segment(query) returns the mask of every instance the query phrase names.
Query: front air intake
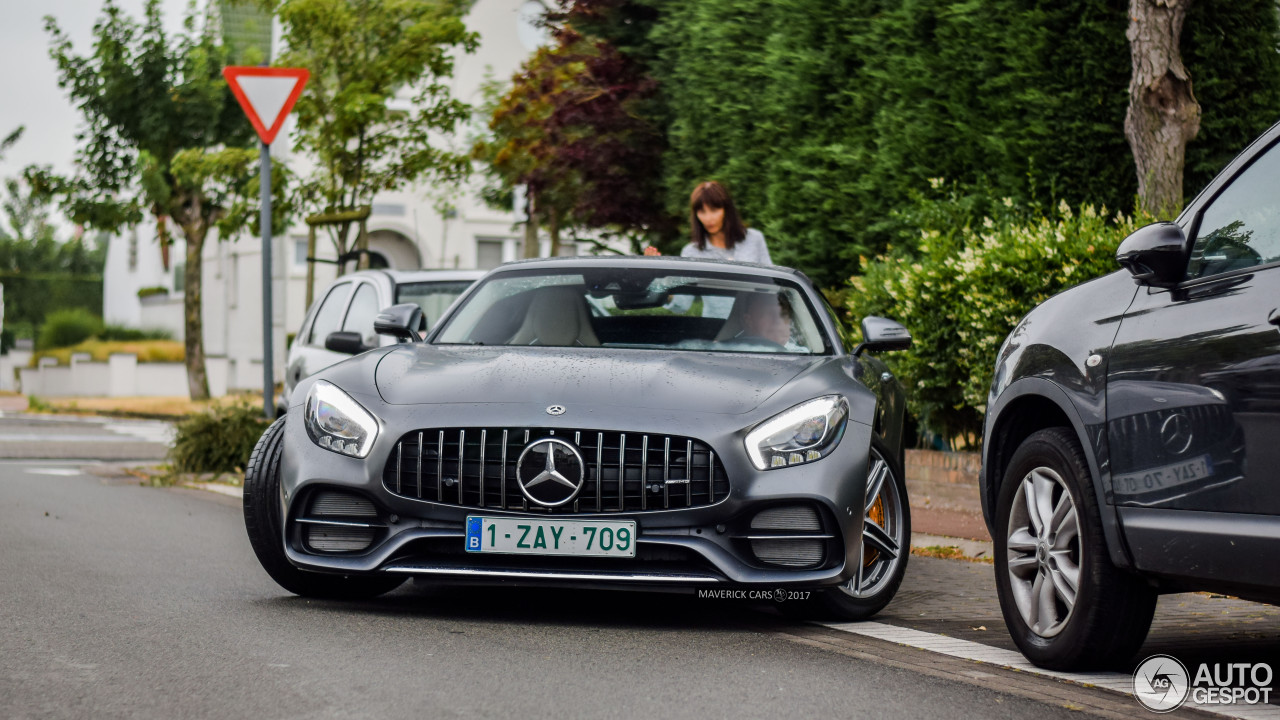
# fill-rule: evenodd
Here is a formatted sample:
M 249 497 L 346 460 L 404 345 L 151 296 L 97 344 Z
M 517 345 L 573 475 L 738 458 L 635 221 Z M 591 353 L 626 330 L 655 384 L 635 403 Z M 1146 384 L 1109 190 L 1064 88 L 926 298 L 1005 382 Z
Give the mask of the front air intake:
M 823 561 L 825 540 L 819 539 L 761 539 L 751 541 L 751 546 L 754 553 L 761 562 L 779 566 L 797 568 L 811 567 L 819 565 Z
M 385 526 L 379 519 L 377 509 L 369 499 L 353 493 L 338 490 L 324 489 L 313 492 L 307 502 L 308 511 L 296 521 L 302 528 L 302 539 L 306 549 L 313 552 L 334 553 L 352 553 L 364 551 L 371 547 Z

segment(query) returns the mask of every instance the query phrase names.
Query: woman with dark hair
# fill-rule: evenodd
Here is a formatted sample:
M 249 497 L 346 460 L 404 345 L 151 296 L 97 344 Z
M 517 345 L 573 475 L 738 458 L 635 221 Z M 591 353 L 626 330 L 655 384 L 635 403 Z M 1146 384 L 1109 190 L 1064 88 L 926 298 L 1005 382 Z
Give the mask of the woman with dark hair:
M 768 265 L 772 264 L 763 234 L 757 230 L 745 228 L 730 195 L 725 187 L 717 182 L 710 181 L 699 184 L 690 196 L 690 209 L 691 242 L 682 249 L 681 256 L 686 257 L 732 260 Z M 645 254 L 652 256 L 661 254 L 655 247 L 645 248 Z

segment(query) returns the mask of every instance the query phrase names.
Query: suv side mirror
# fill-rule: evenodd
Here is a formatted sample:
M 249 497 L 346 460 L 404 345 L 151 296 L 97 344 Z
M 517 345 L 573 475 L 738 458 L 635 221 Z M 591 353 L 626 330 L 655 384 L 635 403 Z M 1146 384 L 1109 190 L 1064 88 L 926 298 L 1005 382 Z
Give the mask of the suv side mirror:
M 363 345 L 363 339 L 360 333 L 347 331 L 336 331 L 325 337 L 325 349 L 335 352 L 354 355 L 371 349 Z
M 854 349 L 853 354 L 858 357 L 864 350 L 883 351 L 890 351 L 907 349 L 912 345 L 912 339 L 908 330 L 898 322 L 882 317 L 868 316 L 862 320 L 861 325 L 864 340 Z
M 374 322 L 374 329 L 377 334 L 390 335 L 402 341 L 419 341 L 418 328 L 426 325 L 421 307 L 415 303 L 403 303 L 386 308 L 377 315 Z
M 1183 280 L 1186 269 L 1186 238 L 1180 226 L 1171 222 L 1162 222 L 1145 226 L 1132 233 L 1119 246 L 1116 256 L 1117 262 L 1131 273 L 1137 283 L 1160 287 L 1172 287 Z

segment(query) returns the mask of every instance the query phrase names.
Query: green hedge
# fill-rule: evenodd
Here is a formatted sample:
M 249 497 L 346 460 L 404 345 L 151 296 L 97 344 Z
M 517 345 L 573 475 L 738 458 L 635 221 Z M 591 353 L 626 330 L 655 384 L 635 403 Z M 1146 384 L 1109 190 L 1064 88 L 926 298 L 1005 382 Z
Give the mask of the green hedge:
M 953 194 L 947 199 L 919 205 L 912 219 L 922 227 L 916 253 L 894 252 L 866 264 L 864 276 L 852 278 L 847 306 L 855 323 L 869 315 L 887 316 L 903 322 L 914 336 L 912 349 L 884 357 L 907 389 L 909 406 L 925 429 L 951 439 L 962 438 L 975 443 L 980 435 L 997 350 L 1022 316 L 1044 300 L 1076 284 L 1118 270 L 1114 255 L 1120 240 L 1146 221 L 1086 206 L 1077 210 L 1062 203 L 1050 214 L 1024 209 L 1007 200 L 983 207 Z

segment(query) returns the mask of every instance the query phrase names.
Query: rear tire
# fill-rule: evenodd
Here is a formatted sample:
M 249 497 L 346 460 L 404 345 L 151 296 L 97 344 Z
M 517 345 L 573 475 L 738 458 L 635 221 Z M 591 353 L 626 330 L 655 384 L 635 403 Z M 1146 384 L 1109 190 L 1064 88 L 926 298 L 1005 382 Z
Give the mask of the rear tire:
M 1062 670 L 1081 670 L 1123 666 L 1141 647 L 1152 621 L 1158 593 L 1136 576 L 1118 569 L 1110 562 L 1097 500 L 1083 450 L 1072 431 L 1061 427 L 1037 431 L 1022 443 L 1012 457 L 999 492 L 994 543 L 997 590 L 1004 618 L 1015 643 L 1027 658 L 1040 667 Z
M 405 582 L 403 577 L 385 576 L 362 577 L 324 574 L 301 570 L 291 564 L 284 553 L 279 478 L 280 463 L 283 452 L 285 418 L 280 418 L 268 427 L 253 450 L 246 469 L 243 492 L 243 509 L 247 533 L 252 547 L 263 568 L 282 588 L 300 596 L 333 599 L 367 599 L 389 592 Z

